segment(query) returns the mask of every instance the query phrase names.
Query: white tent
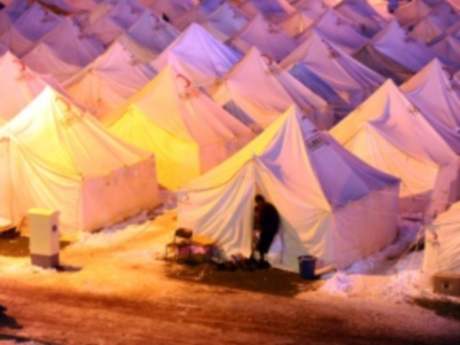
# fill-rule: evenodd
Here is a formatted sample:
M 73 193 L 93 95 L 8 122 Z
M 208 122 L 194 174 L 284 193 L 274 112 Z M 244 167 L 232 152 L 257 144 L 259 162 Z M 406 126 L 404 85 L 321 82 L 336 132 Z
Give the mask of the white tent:
M 287 35 L 278 25 L 273 24 L 266 20 L 264 18 L 261 14 L 257 14 L 246 26 L 243 30 L 239 32 L 236 36 L 232 38 L 231 43 L 234 46 L 239 50 L 247 52 L 252 46 L 256 46 L 260 51 L 269 56 L 276 61 L 280 61 L 288 55 L 296 46 L 295 40 Z
M 428 47 L 414 39 L 407 36 L 406 32 L 400 27 L 396 21 L 392 21 L 368 43 L 368 44 L 355 54 L 355 57 L 363 63 L 386 77 L 391 78 L 398 84 L 402 82 L 419 70 L 430 61 L 435 56 Z
M 220 42 L 210 34 L 199 24 L 193 23 L 174 41 L 168 47 L 167 49 L 154 60 L 153 65 L 158 71 L 169 65 L 173 66 L 177 72 L 184 75 L 196 85 L 201 86 L 208 86 L 212 84 L 216 78 L 222 77 L 241 57 L 240 53 Z
M 308 39 L 313 29 L 330 42 L 344 51 L 351 54 L 363 46 L 368 42 L 368 39 L 355 30 L 352 22 L 332 9 L 329 9 L 319 18 L 314 22 L 310 29 L 306 31 L 303 35 L 299 37 L 298 41 L 302 42 L 306 39 Z
M 403 198 L 401 206 L 404 211 L 425 211 L 429 214 L 443 210 L 451 203 L 456 200 L 458 195 L 459 161 L 456 154 L 425 118 L 406 98 L 391 80 L 387 80 L 379 89 L 341 122 L 331 130 L 331 134 L 346 148 L 364 161 L 378 169 L 401 179 L 401 197 Z M 430 208 L 426 209 L 431 201 Z
M 64 231 L 91 230 L 112 224 L 144 210 L 152 208 L 159 204 L 159 196 L 155 173 L 155 163 L 152 154 L 131 147 L 108 134 L 95 120 L 70 103 L 70 101 L 50 88 L 45 88 L 23 111 L 2 127 L 0 137 L 0 185 L 0 215 L 16 224 L 20 223 L 29 208 L 42 207 L 58 210 L 60 214 L 60 222 Z
M 445 272 L 460 273 L 460 267 L 460 201 L 451 206 L 451 208 L 437 217 L 431 224 L 426 225 L 425 230 L 425 248 L 423 264 L 422 268 L 424 272 L 432 275 L 441 272 Z
M 334 121 L 333 114 L 329 111 L 325 101 L 303 85 L 287 72 L 282 70 L 273 62 L 263 57 L 255 46 L 246 55 L 224 78 L 218 80 L 216 87 L 213 93 L 213 97 L 218 103 L 224 105 L 231 101 L 250 117 L 250 122 L 265 128 L 292 105 L 296 105 L 314 122 L 322 128 L 330 128 Z
M 41 92 L 46 87 L 46 83 L 31 71 L 18 59 L 9 52 L 6 52 L 4 55 L 0 56 L 0 82 L 2 102 L 0 102 L 0 125 L 7 121 L 17 114 Z
M 287 69 L 305 85 L 332 104 L 336 109 L 343 108 L 347 110 L 355 107 L 371 94 L 385 79 L 357 61 L 323 38 L 316 31 L 312 31 L 310 37 L 299 46 L 281 63 L 281 67 Z
M 405 93 L 406 97 L 418 108 L 425 117 L 458 155 L 460 155 L 460 133 L 457 131 L 460 126 L 460 98 L 452 87 L 448 77 L 441 64 L 436 58 L 401 86 L 401 90 Z
M 382 29 L 385 25 L 386 21 L 382 15 L 373 7 L 369 4 L 367 0 L 343 0 L 333 8 L 342 15 L 347 18 L 360 28 L 360 33 L 369 37 L 373 36 Z
M 52 75 L 58 82 L 64 82 L 73 76 L 92 61 L 105 50 L 104 46 L 98 41 L 89 37 L 81 37 L 79 29 L 72 20 L 66 18 L 51 31 L 45 35 L 35 47 L 25 55 L 22 59 L 28 66 L 38 73 Z
M 270 255 L 273 264 L 289 270 L 297 270 L 297 256 L 307 254 L 315 255 L 319 260 L 319 266 L 330 264 L 338 268 L 342 268 L 380 249 L 394 239 L 396 231 L 397 197 L 399 182 L 394 178 L 375 170 L 346 152 L 326 132 L 318 132 L 308 120 L 303 120 L 295 108 L 290 108 L 287 112 L 244 148 L 228 160 L 190 184 L 178 194 L 178 225 L 193 229 L 197 233 L 213 239 L 228 256 L 235 254 L 249 255 L 251 249 L 253 201 L 255 193 L 261 193 L 276 206 L 281 216 L 280 249 L 273 245 Z
M 114 42 L 110 48 L 102 55 L 72 78 L 66 82 L 64 86 L 70 95 L 81 104 L 88 108 L 91 112 L 103 121 L 110 121 L 112 113 L 119 107 L 125 103 L 129 97 L 138 91 L 151 80 L 155 73 L 154 69 L 149 65 L 136 62 L 131 54 L 118 42 Z
M 175 73 L 171 67 L 166 67 L 148 84 L 130 100 L 124 114 L 120 119 L 110 126 L 111 131 L 126 141 L 144 149 L 154 152 L 157 160 L 157 171 L 159 182 L 170 189 L 175 189 L 223 161 L 249 141 L 253 136 L 253 132 L 225 111 L 207 96 L 189 84 L 188 80 L 181 75 Z

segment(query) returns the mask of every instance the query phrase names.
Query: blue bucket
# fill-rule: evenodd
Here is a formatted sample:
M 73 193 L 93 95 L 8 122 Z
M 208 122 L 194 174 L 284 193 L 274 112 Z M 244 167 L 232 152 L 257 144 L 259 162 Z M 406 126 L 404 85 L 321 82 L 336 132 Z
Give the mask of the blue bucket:
M 308 255 L 298 256 L 299 268 L 299 273 L 302 278 L 305 279 L 311 280 L 315 279 L 315 271 L 316 259 L 314 256 Z

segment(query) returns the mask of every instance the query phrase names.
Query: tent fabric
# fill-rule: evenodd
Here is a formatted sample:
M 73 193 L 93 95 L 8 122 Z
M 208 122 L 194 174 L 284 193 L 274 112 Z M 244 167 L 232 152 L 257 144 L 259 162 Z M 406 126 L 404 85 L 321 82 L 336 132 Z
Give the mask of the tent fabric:
M 249 141 L 253 136 L 253 132 L 225 111 L 207 96 L 196 89 L 182 76 L 178 74 L 170 67 L 166 67 L 158 75 L 137 94 L 129 100 L 126 112 L 120 119 L 109 127 L 112 132 L 130 143 L 155 153 L 157 160 L 158 177 L 161 184 L 171 189 L 177 188 L 223 161 Z
M 430 224 L 426 225 L 425 230 L 425 247 L 422 270 L 426 273 L 433 274 L 444 272 L 460 273 L 460 238 L 458 234 L 460 230 L 460 203 L 456 203 L 445 212 L 441 214 Z
M 196 0 L 140 0 L 141 4 L 150 9 L 155 13 L 159 15 L 165 14 L 171 18 L 176 18 L 181 15 L 193 9 L 194 5 L 196 4 Z
M 186 77 L 196 85 L 206 87 L 212 85 L 216 78 L 222 77 L 233 65 L 239 61 L 241 57 L 241 53 L 220 42 L 210 34 L 199 24 L 193 23 L 154 60 L 152 64 L 157 70 L 161 70 L 168 65 L 173 66 L 176 71 Z
M 391 58 L 381 53 L 376 49 L 372 45 L 368 44 L 356 52 L 353 56 L 355 58 L 360 62 L 378 73 L 388 79 L 392 79 L 396 84 L 400 84 L 410 78 L 414 73 L 412 70 L 405 67 Z
M 78 13 L 82 11 L 90 11 L 94 9 L 97 5 L 97 1 L 93 0 L 43 0 L 41 1 L 47 4 L 56 6 L 63 10 L 73 14 Z
M 230 72 L 223 78 L 219 79 L 213 95 L 214 99 L 220 104 L 225 104 L 232 101 L 251 117 L 252 122 L 263 128 L 267 127 L 271 122 L 287 110 L 291 105 L 295 105 L 305 113 L 312 121 L 316 122 L 323 128 L 329 127 L 334 123 L 333 115 L 328 109 L 325 101 L 304 86 L 288 73 L 277 67 L 275 62 L 263 57 L 257 48 L 252 48 L 240 62 L 236 64 Z
M 44 35 L 49 32 L 54 28 L 61 22 L 62 18 L 45 9 L 36 3 L 33 3 L 14 23 L 14 27 L 23 35 L 27 38 L 33 41 L 37 41 L 39 39 Z
M 231 40 L 231 44 L 240 50 L 247 52 L 252 46 L 256 46 L 262 53 L 266 54 L 278 62 L 287 56 L 296 46 L 295 40 L 287 35 L 280 27 L 271 23 L 264 19 L 262 15 L 258 14 L 247 24 L 245 28 L 241 31 Z
M 442 211 L 457 198 L 458 190 L 458 159 L 456 154 L 425 118 L 405 97 L 391 80 L 387 80 L 379 89 L 341 122 L 331 129 L 331 133 L 336 140 L 352 153 L 375 168 L 401 179 L 401 194 L 404 204 L 405 211 L 418 211 L 435 212 Z M 428 209 L 426 202 L 430 202 Z
M 89 38 L 80 38 L 80 33 L 78 27 L 70 20 L 64 19 L 57 27 L 43 37 L 37 45 L 21 59 L 37 73 L 52 75 L 59 82 L 63 83 L 72 77 L 92 61 L 105 50 L 99 41 Z
M 205 21 L 201 23 L 205 28 L 217 36 L 218 34 L 223 41 L 227 41 L 233 37 L 239 32 L 248 24 L 249 20 L 242 11 L 228 2 L 224 2 L 217 8 L 213 12 L 208 15 Z
M 97 117 L 103 121 L 112 121 L 111 115 L 132 96 L 151 80 L 155 74 L 154 69 L 149 65 L 137 62 L 129 52 L 118 42 L 114 42 L 114 44 L 102 55 L 83 69 L 71 79 L 67 80 L 64 86 L 69 94 L 77 101 L 86 107 Z
M 300 45 L 281 63 L 281 67 L 289 70 L 305 85 L 325 99 L 331 102 L 337 107 L 344 107 L 353 108 L 360 103 L 372 93 L 385 79 L 357 61 L 328 41 L 315 31 L 313 31 L 308 39 Z M 312 74 L 322 81 L 327 87 L 321 86 L 311 75 Z M 305 73 L 295 73 L 299 70 L 305 69 Z M 334 93 L 340 97 L 332 98 Z
M 297 259 L 299 255 L 311 254 L 319 258 L 319 265 L 331 264 L 339 268 L 345 267 L 354 261 L 370 254 L 393 240 L 395 235 L 395 217 L 397 206 L 398 180 L 374 170 L 345 151 L 328 135 L 317 131 L 308 120 L 303 120 L 295 108 L 290 108 L 285 115 L 278 119 L 254 140 L 230 159 L 193 182 L 178 193 L 178 216 L 179 226 L 184 226 L 213 239 L 227 255 L 238 254 L 249 255 L 251 247 L 253 201 L 255 193 L 261 193 L 277 207 L 282 219 L 280 234 L 282 245 L 278 251 L 270 250 L 271 263 L 290 270 L 297 270 Z M 340 178 L 330 171 L 341 171 Z M 331 164 L 338 170 L 330 170 Z M 363 212 L 365 207 L 371 212 Z
M 35 44 L 47 33 L 54 29 L 60 23 L 62 19 L 56 15 L 43 9 L 40 5 L 34 3 L 23 12 L 0 38 L 0 43 L 8 47 L 16 56 L 21 57 L 34 47 Z
M 23 63 L 9 52 L 7 52 L 0 57 L 0 74 L 2 102 L 0 104 L 0 126 L 2 125 L 17 114 L 27 105 L 46 87 L 46 83 L 39 77 L 35 74 Z
M 137 42 L 143 46 L 151 50 L 155 55 L 159 55 L 166 47 L 178 37 L 179 33 L 173 26 L 146 10 L 135 23 L 127 30 L 127 34 Z
M 74 64 L 68 63 L 60 59 L 52 49 L 45 44 L 39 44 L 23 57 L 22 61 L 35 72 L 41 75 L 45 76 L 45 75 L 49 76 L 57 82 L 64 83 L 81 71 L 82 67 Z
M 384 27 L 386 23 L 386 21 L 378 11 L 373 7 L 369 4 L 367 0 L 344 0 L 338 3 L 334 8 L 340 14 L 359 26 L 360 30 L 359 32 L 364 35 L 368 37 L 372 37 Z
M 291 15 L 283 21 L 280 24 L 281 29 L 285 32 L 291 37 L 297 38 L 299 36 L 310 27 L 314 23 L 314 19 L 309 16 L 305 12 L 301 11 L 296 11 Z
M 435 59 L 421 70 L 409 80 L 401 86 L 401 89 L 409 100 L 416 106 L 431 124 L 458 155 L 460 155 L 460 134 L 457 129 L 460 128 L 460 115 L 457 110 L 460 109 L 460 98 L 452 87 L 448 77 L 439 60 Z
M 253 17 L 259 14 L 263 15 L 265 17 L 273 19 L 286 17 L 294 12 L 295 8 L 290 4 L 288 0 L 247 0 L 242 2 L 239 6 L 242 10 L 250 16 Z
M 447 66 L 450 70 L 455 71 L 460 69 L 460 40 L 450 35 L 447 35 L 432 43 L 430 47 L 438 59 L 442 61 L 443 64 Z
M 90 17 L 87 18 L 83 26 L 85 27 L 84 33 L 88 35 L 93 35 L 106 45 L 110 45 L 114 40 L 127 30 L 138 20 L 145 10 L 146 9 L 133 1 L 127 0 L 122 0 L 111 3 L 104 2 L 98 5 L 101 7 L 91 12 Z
M 344 51 L 350 54 L 362 47 L 368 42 L 368 39 L 355 30 L 353 23 L 332 9 L 328 9 L 321 17 L 316 20 L 312 26 L 315 30 L 317 32 L 323 37 Z M 309 30 L 298 39 L 301 42 L 309 37 L 310 34 Z
M 429 15 L 418 22 L 409 32 L 409 36 L 421 42 L 425 43 L 429 43 L 444 33 L 448 25 L 444 22 L 443 18 L 432 16 Z
M 419 70 L 434 58 L 433 53 L 423 44 L 407 36 L 404 30 L 400 27 L 396 21 L 392 21 L 379 33 L 373 38 L 369 44 L 373 46 L 373 48 L 382 54 L 392 59 L 412 72 L 416 72 Z
M 123 143 L 106 132 L 96 121 L 76 107 L 66 98 L 47 86 L 24 110 L 1 128 L 1 148 L 2 172 L 7 178 L 2 180 L 2 187 L 7 191 L 2 194 L 3 199 L 0 203 L 3 217 L 6 210 L 11 212 L 7 217 L 17 225 L 30 207 L 44 207 L 59 210 L 63 231 L 92 230 L 112 224 L 146 209 L 150 209 L 159 203 L 158 189 L 155 174 L 155 163 L 152 155 Z
M 419 22 L 423 18 L 428 15 L 431 11 L 430 7 L 422 0 L 412 0 L 412 1 L 405 3 L 399 5 L 395 12 L 395 16 L 401 25 L 405 26 L 406 25 L 410 25 Z

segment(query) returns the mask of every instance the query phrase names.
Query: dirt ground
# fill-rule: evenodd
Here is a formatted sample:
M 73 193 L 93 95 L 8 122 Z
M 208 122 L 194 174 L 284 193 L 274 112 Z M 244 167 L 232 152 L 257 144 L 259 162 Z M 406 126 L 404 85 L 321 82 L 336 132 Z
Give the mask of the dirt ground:
M 30 267 L 27 255 L 27 241 L 21 238 L 0 246 L 0 304 L 6 308 L 0 315 L 0 344 L 35 344 L 96 345 L 139 344 L 180 345 L 217 344 L 230 345 L 265 344 L 276 345 L 331 344 L 460 345 L 460 323 L 458 306 L 439 306 L 420 301 L 409 303 L 392 304 L 385 301 L 336 297 L 316 292 L 322 281 L 306 282 L 294 274 L 272 269 L 252 272 L 240 271 L 220 271 L 210 265 L 185 266 L 160 260 L 151 252 L 156 245 L 157 253 L 165 247 L 159 244 L 171 238 L 166 226 L 169 222 L 168 217 L 158 219 L 155 226 L 94 239 L 66 247 L 61 256 L 66 269 L 61 272 L 37 270 Z

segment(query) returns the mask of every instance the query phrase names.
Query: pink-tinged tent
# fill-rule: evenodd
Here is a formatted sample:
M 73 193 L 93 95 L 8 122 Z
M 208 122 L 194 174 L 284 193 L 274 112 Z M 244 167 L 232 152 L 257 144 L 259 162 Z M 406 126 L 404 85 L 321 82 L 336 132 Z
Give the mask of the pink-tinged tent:
M 146 10 L 132 26 L 128 29 L 124 35 L 125 36 L 132 40 L 150 53 L 150 57 L 146 54 L 141 56 L 143 57 L 145 62 L 153 60 L 154 57 L 157 56 L 165 49 L 179 36 L 179 32 L 172 25 L 161 19 L 156 15 Z
M 314 19 L 318 18 L 321 15 L 328 9 L 331 8 L 322 0 L 315 1 L 307 0 L 300 0 L 295 3 L 295 7 L 297 11 L 301 12 L 308 16 L 309 18 Z
M 256 46 L 260 51 L 278 62 L 284 58 L 296 47 L 296 43 L 294 39 L 288 36 L 288 34 L 282 30 L 280 26 L 273 24 L 266 20 L 264 18 L 261 14 L 257 14 L 246 26 L 243 30 L 238 33 L 231 41 L 231 44 L 241 51 L 247 52 L 252 46 Z
M 257 48 L 252 48 L 240 62 L 236 64 L 224 78 L 219 79 L 213 92 L 213 98 L 238 117 L 240 112 L 231 111 L 237 106 L 244 114 L 244 118 L 239 117 L 243 122 L 265 128 L 288 109 L 291 105 L 296 105 L 309 119 L 323 128 L 330 128 L 334 122 L 334 117 L 327 105 L 326 101 L 307 88 L 287 72 L 278 67 L 276 63 L 261 55 Z
M 441 63 L 436 58 L 410 79 L 401 86 L 401 89 L 409 100 L 415 105 L 430 123 L 438 132 L 458 155 L 460 155 L 460 134 L 457 129 L 460 127 L 460 98 L 452 87 L 448 74 L 444 71 Z
M 227 2 L 224 2 L 212 12 L 207 15 L 205 19 L 200 21 L 200 22 L 209 32 L 222 41 L 226 41 L 232 38 L 248 24 L 249 20 L 245 14 L 235 6 Z
M 457 202 L 445 212 L 441 214 L 432 222 L 425 226 L 425 245 L 422 270 L 426 274 L 431 276 L 437 273 L 460 273 L 460 236 L 458 236 L 460 229 L 460 202 Z
M 30 208 L 39 207 L 48 208 L 59 211 L 61 227 L 64 231 L 93 230 L 118 222 L 141 211 L 151 209 L 159 204 L 159 196 L 155 173 L 155 162 L 152 154 L 142 151 L 123 143 L 106 132 L 96 120 L 75 106 L 63 96 L 50 88 L 45 88 L 27 107 L 0 129 L 0 216 L 10 220 L 15 224 L 19 224 Z
M 213 239 L 227 256 L 238 254 L 249 255 L 251 250 L 254 202 L 254 196 L 259 192 L 276 206 L 281 216 L 281 227 L 279 236 L 269 253 L 269 259 L 273 265 L 293 271 L 298 269 L 297 259 L 299 255 L 311 254 L 318 258 L 318 266 L 331 265 L 340 269 L 379 250 L 393 241 L 396 233 L 396 221 L 398 210 L 398 180 L 372 168 L 347 152 L 325 132 L 320 132 L 294 108 L 290 108 L 287 112 L 244 148 L 228 160 L 182 189 L 178 194 L 178 225 L 193 229 L 197 233 Z
M 384 27 L 386 23 L 386 21 L 382 15 L 373 7 L 369 3 L 367 0 L 343 0 L 337 4 L 334 9 L 342 15 L 347 18 L 354 23 L 360 29 L 359 32 L 364 35 L 368 37 L 372 37 Z
M 154 69 L 149 65 L 137 62 L 129 52 L 118 42 L 114 42 L 106 52 L 64 84 L 67 91 L 78 103 L 83 105 L 92 113 L 102 121 L 110 121 L 112 114 L 121 106 L 134 94 L 152 79 L 155 74 Z
M 384 76 L 393 79 L 396 83 L 400 83 L 408 79 L 411 75 L 419 70 L 434 58 L 434 55 L 428 47 L 422 43 L 412 38 L 408 37 L 405 31 L 400 27 L 396 21 L 392 21 L 365 46 L 353 55 L 360 61 Z
M 52 76 L 59 82 L 64 82 L 68 80 L 91 62 L 105 50 L 103 45 L 94 38 L 81 36 L 78 26 L 70 19 L 65 18 L 57 27 L 43 37 L 37 45 L 22 58 L 25 63 L 37 73 Z
M 215 38 L 200 25 L 193 23 L 154 60 L 153 65 L 158 71 L 169 65 L 173 67 L 177 72 L 187 77 L 194 85 L 199 86 L 207 87 L 213 84 L 216 79 L 224 76 L 241 57 L 241 53 L 220 42 Z
M 40 5 L 33 3 L 14 23 L 0 38 L 0 43 L 8 47 L 16 56 L 21 57 L 31 50 L 38 41 L 47 33 L 54 29 L 60 23 L 62 19 L 56 15 L 43 9 Z
M 422 19 L 414 26 L 410 28 L 409 36 L 421 42 L 428 44 L 434 40 L 442 35 L 446 30 L 448 26 L 444 18 L 432 15 L 428 15 Z
M 164 69 L 148 84 L 137 94 L 129 100 L 122 116 L 109 127 L 112 132 L 127 142 L 154 153 L 157 160 L 157 172 L 160 183 L 170 189 L 176 189 L 223 161 L 253 138 L 254 134 L 251 129 L 233 117 L 206 95 L 191 85 L 185 77 L 177 73 L 169 66 Z
M 412 0 L 405 3 L 400 3 L 398 7 L 395 12 L 395 16 L 400 24 L 403 26 L 408 25 L 413 25 L 429 14 L 431 12 L 431 8 L 422 0 Z
M 454 72 L 460 69 L 460 39 L 456 38 L 451 35 L 446 35 L 440 39 L 433 42 L 430 47 L 438 59 L 452 72 Z
M 313 23 L 310 29 L 306 31 L 303 35 L 299 37 L 298 41 L 301 42 L 308 39 L 313 29 L 327 40 L 347 53 L 351 54 L 363 46 L 368 42 L 368 38 L 360 34 L 353 26 L 353 22 L 352 22 L 332 9 L 329 9 Z
M 146 9 L 137 3 L 137 2 L 129 0 L 121 0 L 113 3 L 104 2 L 99 4 L 97 8 L 90 12 L 88 16 L 82 21 L 82 25 L 84 28 L 83 32 L 88 35 L 92 35 L 98 38 L 102 42 L 107 45 L 111 43 L 118 37 L 127 30 L 137 21 Z
M 281 67 L 289 71 L 305 85 L 330 103 L 335 109 L 340 117 L 342 116 L 360 103 L 366 98 L 380 85 L 385 81 L 382 77 L 341 50 L 323 38 L 320 34 L 313 30 L 310 35 L 310 37 L 299 46 L 281 63 Z
M 63 11 L 68 13 L 75 14 L 82 13 L 80 12 L 93 10 L 97 7 L 98 0 L 41 0 L 42 4 L 51 5 L 58 8 Z
M 364 161 L 378 169 L 401 179 L 401 207 L 403 211 L 425 212 L 430 215 L 444 210 L 459 197 L 459 160 L 456 153 L 418 110 L 409 101 L 391 80 L 387 80 L 377 91 L 331 130 L 333 137 L 346 148 Z
M 0 57 L 0 80 L 2 100 L 0 103 L 0 125 L 2 125 L 17 114 L 27 105 L 45 88 L 47 84 L 23 63 L 8 51 Z
M 297 38 L 299 36 L 309 28 L 314 23 L 316 16 L 311 16 L 307 13 L 302 11 L 296 11 L 291 15 L 281 22 L 280 25 L 281 29 L 285 32 L 291 37 Z

